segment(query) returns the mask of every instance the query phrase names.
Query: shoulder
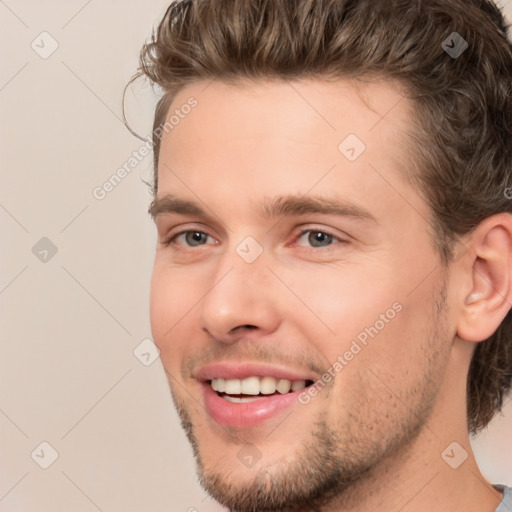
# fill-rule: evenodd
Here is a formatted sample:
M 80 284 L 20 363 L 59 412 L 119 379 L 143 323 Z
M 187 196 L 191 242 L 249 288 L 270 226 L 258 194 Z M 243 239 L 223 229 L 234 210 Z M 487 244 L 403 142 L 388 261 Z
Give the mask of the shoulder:
M 512 487 L 507 486 L 502 484 L 496 484 L 492 486 L 499 491 L 503 493 L 503 498 L 495 512 L 510 512 L 512 509 Z

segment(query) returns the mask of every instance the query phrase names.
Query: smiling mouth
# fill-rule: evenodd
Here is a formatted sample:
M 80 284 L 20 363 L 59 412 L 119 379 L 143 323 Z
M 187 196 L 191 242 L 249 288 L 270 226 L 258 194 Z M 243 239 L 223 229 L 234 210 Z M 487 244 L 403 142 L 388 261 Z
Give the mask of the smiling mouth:
M 313 380 L 297 380 L 291 381 L 287 379 L 279 379 L 269 376 L 262 377 L 254 376 L 243 379 L 225 379 L 217 378 L 207 381 L 211 388 L 216 392 L 218 396 L 229 402 L 236 403 L 247 403 L 263 399 L 261 398 L 279 395 L 283 395 L 300 391 L 313 384 Z

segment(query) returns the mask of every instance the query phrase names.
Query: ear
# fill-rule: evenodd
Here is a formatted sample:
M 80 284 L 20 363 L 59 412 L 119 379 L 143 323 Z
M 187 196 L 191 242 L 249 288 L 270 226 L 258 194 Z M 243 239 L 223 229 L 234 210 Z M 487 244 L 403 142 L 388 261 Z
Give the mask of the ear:
M 463 260 L 459 262 L 465 275 L 463 281 L 465 283 L 460 313 L 457 324 L 457 335 L 464 340 L 476 342 L 482 341 L 490 337 L 499 326 L 512 306 L 512 214 L 502 213 L 488 218 L 481 222 L 471 234 L 465 244 L 469 250 Z

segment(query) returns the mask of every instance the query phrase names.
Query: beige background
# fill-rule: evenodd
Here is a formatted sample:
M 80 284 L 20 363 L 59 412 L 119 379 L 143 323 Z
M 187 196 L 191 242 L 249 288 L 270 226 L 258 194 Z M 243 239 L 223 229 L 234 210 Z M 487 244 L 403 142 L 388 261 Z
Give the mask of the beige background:
M 151 155 L 147 156 L 101 201 L 93 197 L 93 190 L 101 185 L 143 145 L 126 130 L 121 121 L 121 91 L 136 67 L 140 47 L 167 7 L 167 0 L 76 0 L 60 1 L 0 0 L 2 63 L 0 71 L 1 147 L 0 220 L 2 239 L 0 282 L 1 332 L 0 357 L 0 512 L 187 511 L 210 512 L 221 511 L 196 484 L 192 454 L 174 411 L 159 358 L 147 367 L 133 353 L 143 340 L 151 337 L 148 314 L 149 284 L 156 232 L 146 212 L 151 195 L 142 180 L 151 179 Z M 499 418 L 474 443 L 479 462 L 490 481 L 512 484 L 512 401 L 508 402 L 505 416 Z M 127 114 L 133 127 L 144 136 L 149 135 L 155 95 L 139 86 L 127 99 Z M 51 461 L 51 449 L 39 443 L 48 442 L 58 453 L 58 458 L 46 470 L 39 466 Z M 39 241 L 46 236 L 57 250 L 53 256 L 48 241 Z M 507 13 L 512 16 L 512 0 L 508 0 Z M 59 47 L 48 57 L 53 44 Z

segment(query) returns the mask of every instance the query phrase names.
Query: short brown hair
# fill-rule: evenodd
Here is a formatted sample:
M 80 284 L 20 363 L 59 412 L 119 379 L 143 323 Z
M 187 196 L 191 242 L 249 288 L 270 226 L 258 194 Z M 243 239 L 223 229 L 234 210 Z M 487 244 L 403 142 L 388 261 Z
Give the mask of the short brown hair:
M 154 172 L 153 192 L 156 196 L 158 184 L 158 161 L 162 126 L 173 98 L 186 85 L 201 79 L 217 79 L 234 82 L 241 78 L 256 79 L 346 78 L 365 79 L 373 77 L 396 80 L 404 87 L 415 108 L 409 135 L 413 151 L 410 157 L 410 180 L 417 185 L 431 209 L 436 243 L 444 266 L 453 260 L 454 242 L 474 229 L 483 219 L 500 212 L 512 212 L 511 194 L 505 192 L 512 184 L 512 48 L 503 14 L 490 0 L 177 0 L 170 5 L 152 38 L 141 50 L 139 70 L 129 83 L 144 75 L 165 91 L 156 108 L 153 130 Z M 467 384 L 467 421 L 469 433 L 477 434 L 502 407 L 504 398 L 512 386 L 512 315 L 510 311 L 494 334 L 476 347 L 469 370 Z M 468 45 L 461 55 L 450 55 L 445 46 L 454 47 L 459 33 Z

